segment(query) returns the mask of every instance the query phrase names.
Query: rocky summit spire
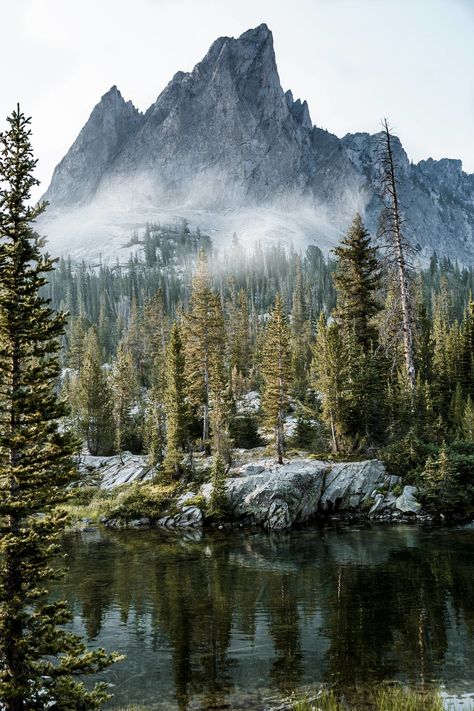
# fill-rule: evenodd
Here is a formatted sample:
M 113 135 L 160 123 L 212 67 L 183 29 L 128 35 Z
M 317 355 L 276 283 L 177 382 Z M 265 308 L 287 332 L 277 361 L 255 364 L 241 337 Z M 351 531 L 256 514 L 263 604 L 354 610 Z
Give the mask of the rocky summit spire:
M 94 198 L 99 182 L 125 143 L 138 128 L 142 117 L 131 101 L 126 102 L 115 84 L 102 96 L 100 101 L 94 108 L 89 118 L 66 155 L 55 169 L 52 180 L 45 197 L 53 207 L 84 205 Z

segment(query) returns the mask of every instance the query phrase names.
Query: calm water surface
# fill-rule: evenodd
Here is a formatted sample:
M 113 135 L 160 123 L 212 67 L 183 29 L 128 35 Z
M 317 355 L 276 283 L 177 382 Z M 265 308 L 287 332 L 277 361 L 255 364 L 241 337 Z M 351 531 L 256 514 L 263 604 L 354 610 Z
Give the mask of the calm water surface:
M 63 589 L 74 611 L 74 628 L 86 636 L 92 645 L 125 652 L 127 659 L 106 672 L 105 679 L 113 684 L 114 697 L 110 709 L 133 702 L 150 709 L 211 707 L 262 708 L 265 701 L 324 682 L 348 694 L 391 679 L 418 685 L 442 684 L 449 693 L 459 697 L 474 692 L 474 527 L 436 530 L 379 525 L 296 531 L 288 534 L 211 533 L 196 537 L 157 531 L 116 532 L 98 531 L 70 534 L 65 538 L 69 570 Z

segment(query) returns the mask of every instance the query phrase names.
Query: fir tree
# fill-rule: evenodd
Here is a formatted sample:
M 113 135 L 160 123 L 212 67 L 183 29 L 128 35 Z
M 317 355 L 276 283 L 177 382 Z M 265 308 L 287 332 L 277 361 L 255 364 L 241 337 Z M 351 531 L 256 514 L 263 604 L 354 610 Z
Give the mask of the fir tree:
M 136 404 L 138 395 L 138 385 L 132 358 L 130 352 L 126 350 L 123 341 L 118 346 L 117 354 L 112 367 L 112 385 L 113 411 L 115 430 L 115 450 L 120 453 L 126 449 L 135 450 L 134 434 L 134 424 L 131 413 L 132 409 Z
M 381 309 L 377 296 L 377 292 L 381 285 L 381 278 L 380 267 L 377 257 L 377 249 L 371 245 L 371 240 L 368 232 L 365 228 L 360 215 L 357 214 L 350 228 L 338 247 L 333 250 L 337 258 L 337 267 L 333 277 L 338 294 L 336 316 L 346 327 L 352 329 L 357 344 L 366 352 L 377 342 L 377 332 L 374 322 L 374 318 Z
M 261 368 L 262 377 L 264 382 L 262 404 L 266 424 L 274 433 L 274 441 L 278 462 L 282 463 L 285 449 L 284 430 L 284 424 L 288 403 L 291 380 L 291 360 L 290 333 L 281 297 L 277 295 L 275 302 L 265 334 L 265 340 L 263 348 Z
M 220 309 L 216 307 L 216 302 L 210 284 L 207 267 L 207 257 L 201 250 L 199 258 L 196 275 L 193 279 L 190 307 L 185 319 L 185 345 L 186 385 L 189 401 L 202 421 L 202 442 L 206 453 L 210 454 L 210 436 L 211 364 L 222 347 L 222 314 Z
M 99 650 L 89 653 L 79 638 L 65 630 L 64 625 L 71 617 L 64 602 L 48 600 L 45 584 L 59 576 L 51 561 L 60 552 L 59 539 L 65 524 L 65 515 L 55 508 L 66 499 L 66 486 L 77 477 L 72 457 L 78 445 L 70 433 L 61 430 L 59 423 L 65 412 L 55 393 L 59 372 L 58 343 L 64 331 L 65 316 L 54 313 L 39 293 L 55 263 L 40 252 L 42 243 L 33 230 L 33 223 L 45 208 L 44 202 L 29 208 L 31 190 L 37 183 L 33 176 L 35 162 L 31 148 L 29 123 L 18 107 L 8 119 L 9 129 L 0 136 L 0 500 L 0 697 L 5 711 L 31 711 L 49 708 L 66 709 L 96 709 L 107 696 L 103 685 L 89 691 L 75 678 L 104 669 L 114 658 Z
M 320 393 L 322 401 L 322 417 L 330 432 L 332 448 L 337 453 L 345 449 L 347 409 L 347 385 L 349 376 L 347 351 L 339 327 L 333 322 L 328 326 L 324 313 L 321 313 L 317 328 L 316 340 L 313 346 L 313 358 L 312 362 L 313 382 L 315 389 Z
M 304 400 L 308 386 L 308 372 L 311 355 L 310 343 L 311 335 L 311 326 L 307 316 L 307 312 L 305 299 L 301 259 L 298 257 L 296 261 L 296 266 L 295 283 L 293 291 L 291 319 L 292 374 L 293 388 L 293 392 L 296 398 Z
M 470 395 L 468 395 L 464 408 L 462 424 L 462 434 L 465 440 L 469 442 L 474 442 L 474 405 Z
M 220 299 L 215 293 L 212 298 L 213 345 L 210 356 L 209 369 L 209 400 L 212 448 L 226 461 L 230 459 L 229 419 L 231 408 L 231 395 L 225 365 L 225 340 L 224 321 Z
M 167 475 L 178 478 L 182 472 L 182 460 L 187 438 L 187 407 L 185 398 L 184 351 L 179 325 L 176 321 L 172 327 L 169 341 L 166 350 L 166 361 L 164 391 L 164 399 L 166 418 L 166 455 L 162 467 Z
M 211 493 L 207 509 L 207 515 L 213 519 L 220 519 L 224 517 L 228 511 L 229 506 L 226 491 L 226 474 L 225 463 L 221 455 L 217 452 L 214 457 L 211 472 L 211 482 L 212 486 Z
M 154 364 L 151 371 L 151 386 L 148 391 L 148 396 L 145 408 L 145 416 L 143 426 L 143 438 L 146 452 L 147 452 L 149 464 L 154 467 L 162 463 L 166 444 L 166 432 L 163 387 L 164 382 L 163 363 L 161 353 L 155 357 Z
M 74 381 L 72 406 L 77 418 L 78 432 L 84 439 L 91 455 L 108 455 L 113 452 L 114 442 L 113 401 L 107 374 L 102 366 L 102 359 L 96 330 L 93 326 L 87 333 L 82 366 L 79 375 Z

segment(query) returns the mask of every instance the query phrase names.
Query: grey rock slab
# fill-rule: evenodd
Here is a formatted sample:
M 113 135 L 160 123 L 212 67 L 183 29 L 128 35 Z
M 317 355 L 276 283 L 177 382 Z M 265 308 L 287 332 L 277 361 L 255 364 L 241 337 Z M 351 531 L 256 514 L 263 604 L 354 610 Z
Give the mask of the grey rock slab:
M 396 503 L 396 508 L 399 512 L 413 514 L 418 514 L 422 507 L 420 503 L 416 500 L 417 487 L 411 486 L 405 486 L 401 495 L 397 498 Z

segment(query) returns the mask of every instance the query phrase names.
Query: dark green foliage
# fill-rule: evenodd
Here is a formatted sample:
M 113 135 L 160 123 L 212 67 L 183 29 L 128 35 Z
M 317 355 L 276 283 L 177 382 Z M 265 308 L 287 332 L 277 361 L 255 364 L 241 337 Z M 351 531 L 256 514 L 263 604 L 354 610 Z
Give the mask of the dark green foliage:
M 229 433 L 233 443 L 236 448 L 241 448 L 250 449 L 261 446 L 264 444 L 258 430 L 258 424 L 255 415 L 248 413 L 240 413 L 231 418 Z
M 214 458 L 211 470 L 211 479 L 212 489 L 207 511 L 207 515 L 210 519 L 217 520 L 224 518 L 229 510 L 229 504 L 226 492 L 225 482 L 226 480 L 226 472 L 225 463 L 221 455 L 217 453 Z
M 285 447 L 284 420 L 288 407 L 291 382 L 291 358 L 290 335 L 288 324 L 281 297 L 278 295 L 271 313 L 268 325 L 266 330 L 262 356 L 261 372 L 264 383 L 262 402 L 262 408 L 266 425 L 272 433 L 278 462 L 282 463 Z
M 430 511 L 437 514 L 453 514 L 467 503 L 467 489 L 461 486 L 460 475 L 455 462 L 444 443 L 437 454 L 429 457 L 426 462 L 420 477 L 420 483 L 422 488 L 423 502 Z
M 166 454 L 163 464 L 163 470 L 167 476 L 177 478 L 182 472 L 182 462 L 183 454 L 188 438 L 188 410 L 185 398 L 185 365 L 183 345 L 179 325 L 175 322 L 172 328 L 169 342 L 166 351 L 166 360 L 163 385 L 166 427 Z
M 51 560 L 60 552 L 59 539 L 65 524 L 65 515 L 56 509 L 66 499 L 66 486 L 74 481 L 77 473 L 72 458 L 78 447 L 78 440 L 58 426 L 66 413 L 54 390 L 59 376 L 59 343 L 65 327 L 65 315 L 55 313 L 39 293 L 53 267 L 53 261 L 39 251 L 42 244 L 33 230 L 33 222 L 45 210 L 45 204 L 29 207 L 31 189 L 38 183 L 32 176 L 36 163 L 32 155 L 29 122 L 18 108 L 8 119 L 9 129 L 0 136 L 0 698 L 6 711 L 38 711 L 48 708 L 75 710 L 98 708 L 107 695 L 103 684 L 89 690 L 76 678 L 105 669 L 116 657 L 101 650 L 88 652 L 81 639 L 64 628 L 71 616 L 64 602 L 50 602 L 47 593 L 47 583 L 60 577 Z
M 357 214 L 349 230 L 334 251 L 337 258 L 337 264 L 334 279 L 338 295 L 336 314 L 343 324 L 354 333 L 356 343 L 365 352 L 377 341 L 377 331 L 374 324 L 374 317 L 382 309 L 376 294 L 381 285 L 381 269 L 377 256 L 377 250 L 371 243 L 371 239 L 362 221 L 361 216 Z
M 391 474 L 404 477 L 408 483 L 412 483 L 416 481 L 417 476 L 420 475 L 427 459 L 430 455 L 436 452 L 436 446 L 432 444 L 427 443 L 416 436 L 414 432 L 410 431 L 406 436 L 390 444 L 381 451 L 380 455 L 386 466 L 389 474 Z

